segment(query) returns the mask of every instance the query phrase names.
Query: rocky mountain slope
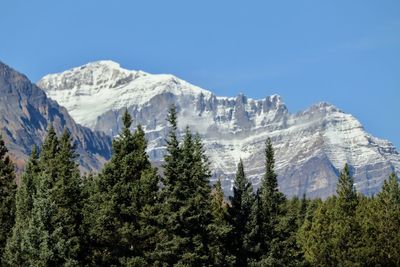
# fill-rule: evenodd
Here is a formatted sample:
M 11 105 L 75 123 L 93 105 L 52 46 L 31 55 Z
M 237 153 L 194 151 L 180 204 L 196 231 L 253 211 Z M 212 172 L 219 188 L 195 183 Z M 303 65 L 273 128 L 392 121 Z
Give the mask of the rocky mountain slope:
M 364 128 L 354 117 L 327 103 L 319 103 L 302 112 L 294 114 L 289 113 L 280 96 L 276 95 L 257 100 L 240 95 L 235 98 L 214 96 L 211 92 L 190 84 L 172 75 L 156 75 L 123 69 L 117 63 L 110 61 L 99 61 L 56 74 L 47 75 L 38 82 L 38 86 L 44 89 L 48 96 L 64 106 L 78 123 L 113 136 L 117 134 L 121 127 L 120 116 L 126 106 L 133 117 L 135 124 L 143 124 L 149 143 L 149 154 L 154 161 L 161 161 L 165 151 L 165 139 L 167 129 L 165 120 L 169 106 L 174 103 L 178 106 L 180 129 L 187 125 L 202 135 L 214 172 L 214 178 L 222 177 L 225 190 L 229 192 L 232 185 L 232 180 L 239 158 L 243 159 L 248 175 L 256 186 L 263 172 L 263 151 L 266 138 L 271 137 L 276 150 L 276 165 L 280 188 L 286 195 L 302 195 L 304 191 L 311 197 L 325 197 L 335 192 L 338 172 L 348 162 L 355 177 L 355 185 L 358 190 L 369 195 L 376 193 L 391 171 L 400 172 L 400 156 L 393 145 L 388 141 L 376 138 L 365 132 Z
M 65 108 L 60 106 L 53 100 L 49 99 L 43 91 L 38 87 L 30 82 L 27 77 L 19 73 L 0 61 L 0 131 L 10 151 L 12 157 L 15 161 L 19 169 L 21 170 L 29 154 L 33 145 L 40 146 L 46 134 L 50 122 L 53 124 L 58 135 L 63 131 L 64 127 L 68 128 L 77 146 L 77 151 L 80 155 L 79 161 L 83 171 L 98 170 L 110 155 L 110 147 L 111 141 L 110 137 L 100 132 L 94 132 L 88 128 L 76 124 Z

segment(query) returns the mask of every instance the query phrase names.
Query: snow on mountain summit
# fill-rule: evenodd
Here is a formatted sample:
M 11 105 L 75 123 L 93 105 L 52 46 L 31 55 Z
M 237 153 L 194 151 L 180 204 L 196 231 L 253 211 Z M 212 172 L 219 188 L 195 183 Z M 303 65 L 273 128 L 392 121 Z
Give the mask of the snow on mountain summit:
M 247 175 L 256 186 L 264 170 L 264 142 L 268 137 L 272 139 L 276 153 L 276 166 L 280 188 L 285 194 L 301 196 L 305 191 L 309 197 L 325 197 L 335 192 L 338 173 L 345 163 L 350 164 L 357 188 L 361 192 L 371 195 L 377 192 L 388 175 L 394 171 L 400 174 L 400 155 L 389 141 L 379 139 L 367 133 L 361 123 L 353 116 L 326 102 L 321 102 L 295 114 L 290 113 L 279 95 L 271 95 L 261 99 L 253 99 L 241 94 L 235 97 L 221 97 L 171 75 L 163 74 L 150 74 L 146 72 L 122 69 L 118 63 L 110 61 L 98 61 L 60 73 L 47 75 L 38 82 L 39 86 L 44 89 L 48 96 L 67 108 L 76 121 L 95 130 L 114 136 L 120 132 L 122 125 L 120 118 L 126 107 L 132 116 L 134 126 L 141 123 L 148 139 L 148 154 L 154 162 L 162 161 L 165 151 L 165 140 L 168 130 L 166 120 L 168 109 L 172 103 L 177 106 L 179 127 L 182 133 L 186 125 L 201 135 L 214 172 L 214 179 L 220 177 L 227 194 L 229 192 L 239 159 L 243 160 Z
M 202 94 L 210 97 L 211 92 L 188 83 L 172 75 L 166 74 L 150 74 L 142 71 L 128 70 L 121 67 L 118 63 L 108 60 L 103 60 L 90 63 L 59 73 L 46 75 L 38 81 L 37 85 L 43 89 L 49 97 L 57 101 L 67 108 L 67 109 L 77 122 L 89 127 L 96 121 L 97 117 L 109 110 L 116 110 L 133 105 L 140 105 L 146 103 L 152 98 L 162 93 L 171 93 L 175 95 L 180 95 L 182 94 L 196 96 Z

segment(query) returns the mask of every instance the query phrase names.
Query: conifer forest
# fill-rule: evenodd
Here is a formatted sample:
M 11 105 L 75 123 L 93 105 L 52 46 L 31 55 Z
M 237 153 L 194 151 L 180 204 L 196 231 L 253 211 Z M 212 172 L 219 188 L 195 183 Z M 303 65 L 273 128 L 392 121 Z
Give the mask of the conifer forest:
M 212 172 L 199 135 L 187 128 L 182 138 L 178 137 L 177 116 L 176 108 L 172 106 L 168 115 L 169 133 L 166 139 L 167 152 L 161 170 L 153 167 L 146 152 L 147 143 L 143 129 L 139 126 L 131 132 L 132 118 L 126 111 L 122 118 L 124 127 L 112 143 L 113 155 L 99 173 L 81 175 L 72 138 L 67 128 L 60 137 L 51 126 L 41 147 L 34 147 L 24 172 L 18 178 L 18 185 L 13 163 L 7 155 L 5 143 L 0 138 L 0 252 L 1 266 L 400 266 L 400 189 L 398 179 L 394 173 L 388 177 L 379 193 L 369 198 L 356 192 L 349 165 L 343 166 L 338 179 L 336 194 L 325 199 L 289 198 L 279 191 L 275 165 L 273 144 L 269 138 L 265 142 L 265 172 L 257 189 L 246 177 L 246 168 L 241 161 L 237 163 L 237 170 L 231 197 L 225 196 L 219 180 L 211 186 L 210 181 Z

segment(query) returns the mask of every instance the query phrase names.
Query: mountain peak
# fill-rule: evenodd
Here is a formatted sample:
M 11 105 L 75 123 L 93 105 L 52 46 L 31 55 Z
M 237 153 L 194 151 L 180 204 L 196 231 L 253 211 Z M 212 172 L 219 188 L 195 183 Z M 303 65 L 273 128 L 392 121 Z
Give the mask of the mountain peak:
M 91 67 L 95 68 L 98 67 L 113 69 L 121 69 L 121 67 L 119 63 L 111 60 L 100 60 L 98 61 L 90 62 L 80 67 L 80 68 Z
M 371 137 L 354 117 L 325 102 L 317 103 L 305 111 L 294 114 L 289 113 L 281 97 L 276 94 L 260 99 L 251 99 L 240 93 L 237 97 L 217 97 L 210 92 L 191 84 L 172 75 L 147 73 L 122 69 L 117 63 L 108 61 L 92 62 L 60 74 L 46 76 L 38 84 L 46 90 L 49 97 L 54 99 L 64 106 L 78 122 L 95 130 L 99 130 L 113 137 L 121 130 L 120 115 L 128 107 L 135 125 L 140 123 L 144 128 L 149 142 L 148 150 L 150 158 L 157 162 L 162 160 L 165 150 L 165 134 L 168 126 L 165 120 L 169 106 L 173 103 L 177 106 L 179 114 L 179 127 L 183 129 L 187 125 L 204 137 L 204 145 L 209 154 L 216 176 L 224 176 L 224 188 L 230 188 L 238 158 L 242 158 L 247 166 L 249 178 L 257 184 L 263 169 L 263 144 L 268 136 L 272 139 L 277 152 L 276 168 L 280 178 L 280 189 L 288 195 L 299 194 L 306 191 L 308 196 L 325 197 L 334 192 L 338 172 L 346 162 L 353 166 L 358 190 L 367 194 L 376 192 L 380 187 L 382 182 L 392 170 L 400 170 L 400 158 L 391 143 Z M 370 171 L 374 173 L 374 181 L 370 179 Z
M 183 95 L 194 98 L 198 96 L 202 93 L 207 97 L 211 96 L 211 92 L 195 86 L 172 75 L 164 74 L 150 74 L 145 72 L 125 69 L 121 68 L 119 64 L 113 61 L 107 60 L 103 60 L 85 64 L 60 73 L 46 75 L 42 79 L 38 81 L 37 85 L 47 92 L 48 96 L 66 107 L 77 122 L 81 123 L 87 126 L 92 126 L 96 121 L 98 116 L 109 110 L 118 110 L 122 108 L 140 105 L 147 103 L 156 96 L 168 93 L 174 95 Z

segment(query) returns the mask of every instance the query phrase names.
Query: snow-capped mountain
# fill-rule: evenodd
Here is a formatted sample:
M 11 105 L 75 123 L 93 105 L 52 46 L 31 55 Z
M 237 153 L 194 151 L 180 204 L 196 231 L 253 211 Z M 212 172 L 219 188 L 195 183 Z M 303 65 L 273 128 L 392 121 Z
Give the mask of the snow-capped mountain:
M 258 100 L 248 98 L 244 95 L 240 95 L 235 98 L 216 96 L 211 92 L 190 84 L 172 75 L 157 75 L 123 69 L 117 63 L 110 61 L 98 61 L 60 73 L 47 75 L 38 82 L 38 86 L 44 89 L 47 95 L 65 107 L 76 121 L 94 130 L 102 131 L 111 136 L 118 134 L 121 126 L 120 116 L 126 107 L 132 115 L 134 123 L 143 125 L 149 141 L 149 155 L 155 162 L 161 161 L 165 151 L 165 139 L 168 128 L 165 120 L 170 104 L 176 103 L 179 113 L 179 123 L 181 130 L 187 125 L 201 134 L 216 177 L 222 177 L 226 191 L 230 190 L 237 163 L 242 157 L 248 175 L 256 186 L 263 172 L 264 162 L 264 143 L 267 137 L 271 137 L 276 151 L 276 168 L 279 175 L 280 189 L 288 195 L 302 195 L 305 191 L 309 197 L 325 197 L 335 192 L 338 173 L 345 163 L 349 164 L 354 175 L 356 188 L 363 193 L 371 195 L 379 190 L 383 182 L 392 171 L 400 172 L 400 156 L 391 142 L 376 138 L 365 132 L 362 125 L 354 117 L 327 103 L 319 103 L 302 112 L 295 114 L 289 113 L 280 96 L 274 95 Z

